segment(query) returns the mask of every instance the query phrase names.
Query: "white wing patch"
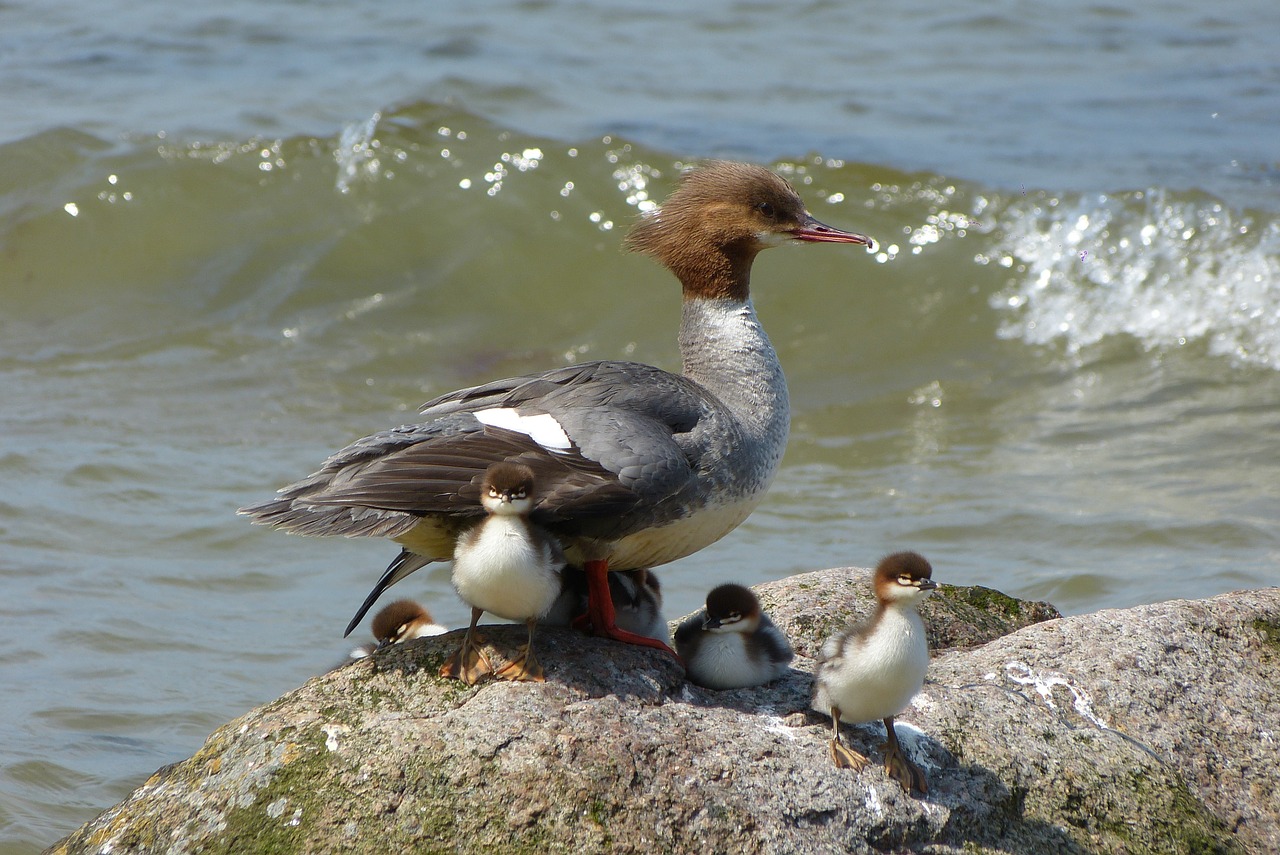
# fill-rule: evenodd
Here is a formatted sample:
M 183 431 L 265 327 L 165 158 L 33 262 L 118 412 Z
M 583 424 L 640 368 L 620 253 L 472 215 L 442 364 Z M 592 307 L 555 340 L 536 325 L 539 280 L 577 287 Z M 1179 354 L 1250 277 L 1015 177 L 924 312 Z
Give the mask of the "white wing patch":
M 501 428 L 525 434 L 545 449 L 566 451 L 572 448 L 570 440 L 561 425 L 549 414 L 525 416 L 510 408 L 492 408 L 472 413 L 483 424 Z

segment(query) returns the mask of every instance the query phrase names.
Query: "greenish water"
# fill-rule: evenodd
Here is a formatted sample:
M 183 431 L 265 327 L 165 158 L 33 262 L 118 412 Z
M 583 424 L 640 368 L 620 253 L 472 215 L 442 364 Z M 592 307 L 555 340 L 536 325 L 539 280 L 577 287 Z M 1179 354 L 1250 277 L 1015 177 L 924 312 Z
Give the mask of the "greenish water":
M 412 48 L 416 11 L 393 4 L 360 21 L 322 3 L 295 27 L 273 24 L 269 8 L 236 5 L 222 15 L 185 10 L 139 43 L 124 23 L 79 29 L 67 9 L 12 10 L 9 32 L 42 35 L 58 50 L 5 59 L 9 122 L 0 130 L 0 560 L 0 854 L 41 848 L 129 792 L 159 766 L 190 755 L 213 728 L 342 659 L 341 629 L 396 549 L 378 542 L 304 540 L 249 527 L 234 510 L 313 470 L 326 455 L 355 437 L 410 420 L 421 401 L 463 385 L 585 359 L 622 357 L 676 369 L 677 284 L 647 260 L 622 253 L 620 239 L 641 205 L 664 196 L 685 160 L 728 153 L 770 163 L 789 176 L 821 220 L 876 236 L 879 253 L 822 245 L 771 250 L 755 265 L 755 302 L 786 367 L 795 412 L 788 458 L 764 506 L 724 542 L 659 571 L 674 619 L 721 581 L 758 582 L 817 567 L 869 564 L 891 549 L 922 550 L 945 582 L 987 585 L 1077 612 L 1278 583 L 1280 511 L 1280 222 L 1270 150 L 1280 74 L 1256 22 L 1276 13 L 1244 3 L 1210 15 L 1172 3 L 1145 51 L 1111 64 L 1115 47 L 1136 48 L 1145 18 L 1101 6 L 1075 19 L 917 10 L 914 20 L 866 19 L 863 36 L 827 25 L 848 16 L 840 4 L 811 4 L 789 18 L 750 4 L 715 5 L 672 41 L 675 6 L 606 15 L 593 7 L 510 5 L 507 26 L 459 17 Z M 452 626 L 466 618 L 440 566 L 398 585 Z M 772 54 L 733 77 L 735 49 L 773 46 L 780 33 L 810 39 L 809 63 Z M 133 74 L 171 80 L 152 97 L 128 100 Z M 1115 84 L 1088 97 L 1059 88 L 1070 77 Z M 1232 132 L 1219 140 L 1194 117 L 1216 110 Z M 1001 57 L 986 64 L 958 47 L 969 40 Z M 257 69 L 261 102 L 239 85 Z M 681 45 L 708 48 L 680 67 Z M 886 47 L 910 36 L 915 53 Z M 581 61 L 556 70 L 557 52 Z M 393 47 L 362 50 L 361 36 Z

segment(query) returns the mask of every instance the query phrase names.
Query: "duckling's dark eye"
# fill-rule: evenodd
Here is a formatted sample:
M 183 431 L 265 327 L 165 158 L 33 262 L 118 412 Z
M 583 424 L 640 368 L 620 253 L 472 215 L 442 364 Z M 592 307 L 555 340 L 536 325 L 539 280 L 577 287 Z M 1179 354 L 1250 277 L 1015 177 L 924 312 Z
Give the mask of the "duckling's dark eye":
M 766 217 L 772 219 L 776 217 L 776 212 L 772 203 L 765 201 L 757 204 L 756 209 Z

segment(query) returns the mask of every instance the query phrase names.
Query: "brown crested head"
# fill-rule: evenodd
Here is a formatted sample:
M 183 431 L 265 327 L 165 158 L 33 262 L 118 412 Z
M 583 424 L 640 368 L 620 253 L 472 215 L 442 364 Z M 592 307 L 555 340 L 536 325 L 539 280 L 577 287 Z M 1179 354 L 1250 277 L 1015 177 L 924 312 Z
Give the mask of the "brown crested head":
M 418 623 L 431 623 L 431 617 L 421 605 L 411 599 L 404 599 L 393 602 L 379 611 L 372 621 L 371 627 L 373 636 L 384 645 L 397 643 L 404 636 L 412 625 Z
M 932 566 L 921 554 L 911 551 L 904 551 L 885 556 L 877 565 L 874 576 L 874 585 L 877 598 L 884 602 L 905 601 L 913 602 L 920 596 L 938 587 L 932 579 Z
M 481 484 L 481 495 L 496 498 L 504 497 L 509 500 L 525 499 L 533 496 L 536 476 L 532 468 L 524 464 L 512 461 L 502 461 L 490 465 L 485 471 Z
M 723 584 L 711 590 L 706 599 L 707 618 L 704 624 L 705 629 L 731 628 L 738 624 L 752 623 L 760 614 L 761 610 L 757 597 L 749 588 L 736 584 Z
M 749 293 L 750 267 L 758 251 L 786 241 L 855 243 L 871 246 L 870 238 L 828 227 L 814 219 L 789 183 L 762 166 L 717 160 L 683 174 L 680 184 L 656 212 L 645 216 L 633 227 L 626 240 L 628 249 L 650 255 L 670 269 L 681 280 L 686 298 L 722 298 L 745 300 Z

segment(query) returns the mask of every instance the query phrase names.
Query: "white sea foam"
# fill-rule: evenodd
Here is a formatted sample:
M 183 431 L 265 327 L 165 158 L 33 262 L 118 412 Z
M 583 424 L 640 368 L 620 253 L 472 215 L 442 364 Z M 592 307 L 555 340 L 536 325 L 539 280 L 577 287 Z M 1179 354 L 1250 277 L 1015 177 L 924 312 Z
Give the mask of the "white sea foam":
M 1154 190 L 1059 199 L 1041 196 L 1018 199 L 997 216 L 995 251 L 976 260 L 1010 268 L 1015 274 L 1008 287 L 992 298 L 993 306 L 1008 313 L 1000 334 L 1034 344 L 1063 343 L 1072 354 L 1109 336 L 1130 335 L 1151 351 L 1205 341 L 1210 352 L 1243 364 L 1260 364 L 1280 369 L 1280 223 L 1228 208 L 1210 197 Z
M 376 112 L 364 122 L 347 124 L 343 129 L 334 156 L 337 166 L 337 176 L 335 180 L 335 188 L 341 193 L 348 194 L 353 183 L 363 177 L 376 179 L 381 169 L 381 162 L 378 153 L 379 147 L 375 136 L 382 113 Z

